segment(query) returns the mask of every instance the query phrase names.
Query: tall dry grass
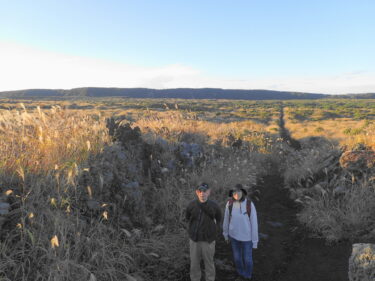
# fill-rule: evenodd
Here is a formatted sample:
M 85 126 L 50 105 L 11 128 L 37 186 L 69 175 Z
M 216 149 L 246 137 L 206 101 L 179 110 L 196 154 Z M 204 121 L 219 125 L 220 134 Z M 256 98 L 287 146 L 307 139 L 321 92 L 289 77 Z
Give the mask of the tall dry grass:
M 325 239 L 330 242 L 334 242 L 347 239 L 355 242 L 374 241 L 375 237 L 375 221 L 374 217 L 375 209 L 375 188 L 374 181 L 366 179 L 353 183 L 349 181 L 345 182 L 340 182 L 340 186 L 332 186 L 332 191 L 339 187 L 346 190 L 344 193 L 338 194 L 334 192 L 329 192 L 322 194 L 317 194 L 313 195 L 299 215 L 299 220 L 314 232 Z
M 90 115 L 62 109 L 58 106 L 54 106 L 49 111 L 43 111 L 38 107 L 36 112 L 28 112 L 25 107 L 21 110 L 4 111 L 0 113 L 0 171 L 3 173 L 16 173 L 20 174 L 31 173 L 42 173 L 54 169 L 59 169 L 65 165 L 72 165 L 72 163 L 79 163 L 87 159 L 88 155 L 100 152 L 104 145 L 109 142 L 104 121 L 97 117 L 96 118 Z
M 324 138 L 307 138 L 301 141 L 303 148 L 299 151 L 291 151 L 285 155 L 284 183 L 289 190 L 291 198 L 298 204 L 302 206 L 301 212 L 298 216 L 300 222 L 318 236 L 323 238 L 330 242 L 336 242 L 342 240 L 348 240 L 356 242 L 366 242 L 374 241 L 375 237 L 374 227 L 375 221 L 373 215 L 375 211 L 375 205 L 374 170 L 351 172 L 340 167 L 339 162 L 341 151 L 338 146 Z
M 98 193 L 104 185 L 90 188 L 82 187 L 79 182 L 88 166 L 87 160 L 100 163 L 112 158 L 101 154 L 117 150 L 105 150 L 105 146 L 112 145 L 102 118 L 81 112 L 53 107 L 47 111 L 38 109 L 34 112 L 25 108 L 21 110 L 3 111 L 0 116 L 1 165 L 0 174 L 0 187 L 2 198 L 12 205 L 0 233 L 0 279 L 17 281 L 34 280 L 130 280 L 135 277 L 140 280 L 182 280 L 189 263 L 186 232 L 183 220 L 185 207 L 194 197 L 194 187 L 202 181 L 208 181 L 213 188 L 213 198 L 223 204 L 226 199 L 228 189 L 239 182 L 249 187 L 255 185 L 257 172 L 262 169 L 255 163 L 262 157 L 259 153 L 206 144 L 212 138 L 220 138 L 230 132 L 236 136 L 240 135 L 238 124 L 229 124 L 215 131 L 221 125 L 194 120 L 172 119 L 168 117 L 162 122 L 155 118 L 154 132 L 163 133 L 163 127 L 168 126 L 169 131 L 200 136 L 201 144 L 210 155 L 198 170 L 184 170 L 179 174 L 164 175 L 162 188 L 157 190 L 146 178 L 140 190 L 146 203 L 145 226 L 120 227 L 117 220 L 118 205 L 111 201 L 103 202 L 106 197 Z M 88 209 L 87 197 L 101 203 L 97 210 Z M 154 124 L 141 120 L 134 125 L 143 125 L 143 129 Z M 167 151 L 166 159 L 172 157 L 171 151 Z M 129 156 L 128 161 L 136 161 Z
M 221 143 L 231 134 L 234 138 L 240 138 L 245 141 L 258 144 L 262 147 L 266 132 L 266 127 L 262 124 L 257 123 L 253 121 L 241 121 L 225 122 L 223 119 L 220 123 L 220 117 L 215 121 L 208 121 L 203 118 L 200 118 L 194 113 L 174 111 L 171 110 L 166 112 L 151 112 L 147 115 L 143 116 L 134 122 L 133 125 L 141 128 L 143 132 L 151 131 L 164 138 L 170 141 L 182 141 L 186 134 L 190 134 L 198 136 L 204 136 L 204 138 L 200 140 L 194 140 L 200 142 L 206 142 L 210 144 Z
M 103 120 L 79 113 L 55 107 L 45 113 L 38 108 L 37 113 L 31 113 L 24 107 L 22 111 L 7 111 L 0 114 L 1 165 L 0 176 L 2 200 L 7 200 L 11 205 L 10 212 L 6 215 L 8 219 L 1 229 L 1 247 L 0 276 L 2 280 L 111 280 L 116 275 L 124 279 L 134 263 L 134 258 L 128 253 L 135 248 L 129 239 L 120 236 L 108 226 L 107 219 L 103 216 L 95 221 L 81 215 L 83 205 L 80 201 L 80 194 L 87 191 L 77 189 L 77 180 L 82 170 L 81 164 L 85 162 L 89 156 L 100 152 L 109 140 Z

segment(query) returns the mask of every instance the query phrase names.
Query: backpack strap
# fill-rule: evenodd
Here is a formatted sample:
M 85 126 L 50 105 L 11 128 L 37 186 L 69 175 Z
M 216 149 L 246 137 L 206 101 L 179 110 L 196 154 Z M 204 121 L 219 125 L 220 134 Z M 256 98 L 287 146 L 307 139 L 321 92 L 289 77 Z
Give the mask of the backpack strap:
M 247 202 L 246 203 L 246 207 L 247 213 L 250 219 L 251 211 L 251 200 L 248 198 L 246 198 Z
M 228 226 L 228 234 L 229 232 L 229 227 L 231 219 L 233 206 L 234 201 L 233 199 L 229 199 L 228 202 L 229 219 Z M 246 211 L 249 218 L 250 220 L 251 210 L 251 200 L 248 198 L 246 198 Z
M 233 199 L 229 199 L 228 202 L 229 217 L 229 221 L 230 220 L 232 212 L 233 206 L 234 199 L 233 201 Z
M 233 205 L 234 201 L 233 199 L 229 199 L 228 202 L 229 218 L 229 224 L 230 222 L 230 221 L 232 214 Z M 248 198 L 246 198 L 247 202 L 246 200 L 246 209 L 248 217 L 250 218 L 251 212 L 251 200 Z
M 201 209 L 204 214 L 205 212 L 205 215 L 209 217 L 211 219 L 215 221 L 215 217 L 214 217 L 210 214 L 203 208 L 201 204 L 198 203 L 199 208 Z M 208 205 L 208 202 L 211 200 L 208 200 L 207 203 Z
M 228 209 L 229 213 L 228 228 L 228 235 L 229 233 L 229 227 L 231 219 L 232 214 L 233 204 L 234 200 L 232 198 L 228 200 Z

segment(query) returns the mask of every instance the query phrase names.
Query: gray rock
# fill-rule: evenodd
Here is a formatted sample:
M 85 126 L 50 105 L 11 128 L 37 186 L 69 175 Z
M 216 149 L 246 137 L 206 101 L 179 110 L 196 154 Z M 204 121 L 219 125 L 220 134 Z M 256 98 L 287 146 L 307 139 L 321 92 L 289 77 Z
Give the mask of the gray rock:
M 163 231 L 164 231 L 165 228 L 164 225 L 159 224 L 153 228 L 152 232 L 159 232 L 159 233 Z
M 267 240 L 269 237 L 269 235 L 263 233 L 259 233 L 259 238 L 263 240 Z
M 353 244 L 352 249 L 352 254 L 349 260 L 349 273 L 348 273 L 350 281 L 375 281 L 375 244 L 357 243 L 359 244 Z
M 174 170 L 176 168 L 176 164 L 174 160 L 169 160 L 167 164 L 167 168 L 170 170 Z
M 0 202 L 0 215 L 5 215 L 9 213 L 10 205 L 9 203 L 4 202 Z
M 164 175 L 165 174 L 169 172 L 169 169 L 167 168 L 162 168 L 161 171 Z
M 0 215 L 5 215 L 9 213 L 9 210 L 7 209 L 0 209 Z
M 0 209 L 2 210 L 6 210 L 4 209 L 9 210 L 10 206 L 10 204 L 5 202 L 0 202 Z
M 88 208 L 93 211 L 95 211 L 100 210 L 101 206 L 99 202 L 94 200 L 88 200 L 87 203 Z
M 346 194 L 347 190 L 347 188 L 343 186 L 338 186 L 333 189 L 333 194 L 336 195 L 342 195 Z
M 124 160 L 123 161 L 127 159 L 125 152 L 121 151 L 119 152 L 118 152 L 117 156 L 120 160 Z
M 131 220 L 128 216 L 124 215 L 121 215 L 120 218 L 120 222 L 121 226 L 125 227 L 129 227 L 132 228 L 133 226 L 133 224 Z
M 194 143 L 188 143 L 182 142 L 181 141 L 179 149 L 178 147 L 179 155 L 179 156 L 185 166 L 188 167 L 194 166 L 196 164 L 195 162 L 203 156 L 203 148 L 201 145 Z
M 117 201 L 123 201 L 124 199 L 124 197 L 119 194 L 117 194 L 114 196 Z
M 283 226 L 283 224 L 279 222 L 267 221 L 266 223 L 272 226 L 273 227 L 278 227 L 276 228 L 281 227 Z
M 165 140 L 159 137 L 155 140 L 156 145 L 157 144 L 160 145 L 163 149 L 167 150 L 169 146 L 168 142 Z
M 180 178 L 179 181 L 181 184 L 186 184 L 187 182 L 184 178 Z
M 215 259 L 216 267 L 221 270 L 226 271 L 235 271 L 235 268 L 231 265 L 229 261 L 225 259 L 223 260 L 219 259 Z
M 145 217 L 145 221 L 144 219 L 145 224 L 149 227 L 152 225 L 153 221 L 150 217 Z
M 130 182 L 126 184 L 125 183 L 124 188 L 132 189 L 136 189 L 139 188 L 139 183 L 137 182 Z
M 5 217 L 1 217 L 0 215 L 0 232 L 3 225 L 6 221 L 6 218 Z
M 136 165 L 136 164 L 131 163 L 127 163 L 126 168 L 127 166 L 127 171 L 128 169 L 129 173 L 133 174 L 137 174 L 139 170 Z

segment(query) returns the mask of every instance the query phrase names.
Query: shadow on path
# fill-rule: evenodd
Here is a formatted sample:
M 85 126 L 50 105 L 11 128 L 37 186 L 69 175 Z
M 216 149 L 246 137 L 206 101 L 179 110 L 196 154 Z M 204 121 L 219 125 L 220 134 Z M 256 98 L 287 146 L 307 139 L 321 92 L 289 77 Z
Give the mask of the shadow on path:
M 288 191 L 283 186 L 283 178 L 277 175 L 264 177 L 257 187 L 261 192 L 259 202 L 254 202 L 257 208 L 260 238 L 258 249 L 253 250 L 254 268 L 253 281 L 348 281 L 348 260 L 351 253 L 352 244 L 347 241 L 331 245 L 327 245 L 323 239 L 311 237 L 311 233 L 300 224 L 297 219 L 298 207 L 288 196 Z M 237 276 L 232 259 L 231 246 L 225 243 L 221 234 L 217 241 L 215 259 L 217 274 L 216 281 L 236 280 Z M 288 145 L 297 150 L 301 149 L 301 144 L 290 136 L 289 132 L 285 127 L 283 106 L 280 110 L 279 127 L 280 136 Z M 187 268 L 187 274 L 183 281 L 190 281 Z
M 282 138 L 288 145 L 297 150 L 300 150 L 301 148 L 301 144 L 296 140 L 292 138 L 289 132 L 285 127 L 284 113 L 284 109 L 283 106 L 280 106 L 280 111 L 279 122 L 278 120 L 280 138 Z
M 287 190 L 283 189 L 283 179 L 277 176 L 267 176 L 259 186 L 261 192 L 260 201 L 255 203 L 258 211 L 259 231 L 262 237 L 259 244 L 258 249 L 253 251 L 254 259 L 254 275 L 252 280 L 258 281 L 348 281 L 348 260 L 351 250 L 351 244 L 348 242 L 332 245 L 326 245 L 323 239 L 313 238 L 309 237 L 308 231 L 299 224 L 296 218 L 297 208 L 287 195 Z M 221 236 L 217 243 L 216 257 L 217 265 L 217 281 L 235 280 L 236 275 L 232 260 L 230 245 L 225 244 Z

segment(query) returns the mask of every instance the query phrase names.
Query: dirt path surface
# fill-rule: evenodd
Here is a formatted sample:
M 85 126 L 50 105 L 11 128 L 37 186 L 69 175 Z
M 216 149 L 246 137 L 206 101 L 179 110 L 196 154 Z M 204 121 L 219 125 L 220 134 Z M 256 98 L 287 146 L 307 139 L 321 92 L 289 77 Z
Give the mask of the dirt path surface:
M 264 177 L 257 187 L 261 193 L 258 202 L 254 202 L 257 208 L 260 238 L 258 249 L 253 251 L 254 266 L 253 281 L 348 281 L 348 260 L 351 253 L 352 244 L 348 241 L 328 246 L 323 239 L 312 238 L 310 232 L 297 222 L 298 207 L 288 196 L 287 190 L 283 188 L 283 180 L 279 175 Z M 237 276 L 232 257 L 231 246 L 225 243 L 221 234 L 216 245 L 215 261 L 217 273 L 216 281 L 236 280 Z M 297 150 L 301 148 L 300 143 L 291 137 L 285 126 L 283 108 L 281 107 L 279 123 L 280 135 L 290 146 Z M 187 268 L 187 277 L 181 281 L 190 281 Z
M 306 230 L 300 225 L 296 219 L 297 208 L 291 200 L 289 200 L 285 189 L 282 188 L 282 178 L 275 176 L 270 176 L 265 178 L 259 186 L 261 191 L 260 202 L 255 202 L 258 212 L 259 230 L 261 238 L 258 248 L 253 252 L 254 258 L 254 272 L 253 281 L 344 281 L 348 280 L 348 261 L 351 251 L 351 244 L 348 242 L 332 245 L 326 245 L 323 239 L 311 238 Z M 233 265 L 230 246 L 225 243 L 221 236 L 216 246 L 217 281 L 234 280 L 237 276 Z

